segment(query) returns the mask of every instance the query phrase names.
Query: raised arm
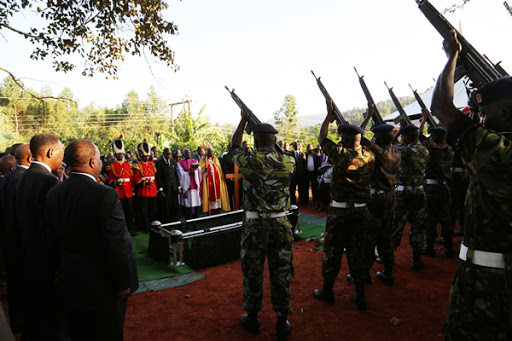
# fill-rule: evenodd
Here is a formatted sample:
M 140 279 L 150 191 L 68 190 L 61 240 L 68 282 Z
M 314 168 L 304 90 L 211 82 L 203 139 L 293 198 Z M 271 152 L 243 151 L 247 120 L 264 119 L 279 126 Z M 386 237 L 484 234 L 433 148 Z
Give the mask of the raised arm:
M 321 126 L 318 137 L 318 142 L 320 143 L 327 137 L 328 133 L 328 129 L 334 109 L 333 107 L 332 100 L 328 101 L 326 101 L 327 107 L 327 114 Z
M 456 30 L 451 30 L 451 39 L 443 41 L 443 47 L 448 57 L 448 60 L 442 72 L 438 78 L 432 99 L 431 110 L 435 113 L 442 125 L 448 128 L 449 126 L 461 112 L 457 109 L 453 103 L 454 93 L 454 75 L 458 57 L 462 47 L 457 38 Z
M 231 144 L 231 146 L 236 146 L 234 145 L 240 146 L 242 141 L 243 136 L 243 132 L 247 121 L 248 120 L 247 115 L 243 109 L 241 109 L 241 119 L 237 128 L 234 133 L 232 137 Z

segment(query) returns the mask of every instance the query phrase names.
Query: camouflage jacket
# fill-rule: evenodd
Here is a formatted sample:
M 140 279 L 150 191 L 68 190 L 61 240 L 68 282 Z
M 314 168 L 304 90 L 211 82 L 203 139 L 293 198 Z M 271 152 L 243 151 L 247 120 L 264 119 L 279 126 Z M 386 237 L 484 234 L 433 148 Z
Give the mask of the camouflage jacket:
M 454 155 L 453 148 L 446 143 L 444 144 L 439 144 L 434 141 L 430 138 L 427 138 L 422 135 L 421 134 L 420 139 L 423 145 L 428 149 L 429 153 L 425 174 L 427 179 L 434 179 L 442 182 L 445 181 L 449 181 L 451 178 L 451 169 L 453 161 Z
M 324 153 L 331 159 L 333 166 L 333 171 L 331 181 L 331 198 L 336 201 L 343 202 L 354 202 L 358 203 L 370 201 L 370 184 L 375 162 L 375 155 L 370 151 L 361 147 L 354 149 L 344 147 L 341 143 L 336 144 L 326 137 L 321 143 Z
M 397 173 L 397 184 L 417 187 L 425 184 L 426 177 L 425 176 L 425 171 L 429 153 L 426 147 L 422 146 L 419 142 L 408 144 L 400 144 L 397 148 L 401 155 L 401 163 Z
M 295 170 L 295 160 L 292 156 L 286 155 L 264 148 L 260 148 L 255 152 L 249 149 L 245 150 L 239 146 L 232 146 L 231 152 L 240 172 L 243 176 L 242 180 L 244 192 L 244 206 L 245 210 L 250 211 L 271 212 L 284 211 L 290 208 L 289 188 L 291 177 Z
M 460 116 L 451 126 L 449 130 L 451 137 L 458 137 L 456 148 L 460 155 L 471 180 L 466 201 L 467 208 L 464 229 L 464 243 L 467 247 L 478 250 L 503 253 L 512 252 L 512 132 L 497 133 L 475 123 L 465 116 Z
M 378 190 L 392 191 L 394 187 L 397 172 L 401 162 L 401 154 L 395 145 L 390 145 L 383 147 L 369 142 L 365 145 L 367 149 L 372 151 L 375 155 L 375 166 L 371 182 L 371 188 L 374 188 Z

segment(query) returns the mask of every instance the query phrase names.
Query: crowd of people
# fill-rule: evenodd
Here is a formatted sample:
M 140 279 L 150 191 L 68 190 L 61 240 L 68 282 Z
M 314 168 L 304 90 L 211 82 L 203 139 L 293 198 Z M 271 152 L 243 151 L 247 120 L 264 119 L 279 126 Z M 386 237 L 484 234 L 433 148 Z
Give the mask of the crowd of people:
M 304 153 L 299 139 L 289 143 L 276 140 L 277 129 L 267 123 L 253 125 L 254 149 L 241 140 L 248 118 L 243 110 L 228 151 L 218 159 L 209 143 L 198 147 L 194 156 L 190 149 L 172 151 L 165 147 L 162 157 L 144 141 L 137 146 L 136 157 L 124 148 L 122 136 L 111 143 L 112 151 L 103 158 L 95 145 L 87 140 L 74 140 L 64 148 L 58 137 L 47 133 L 36 134 L 29 143 L 11 146 L 0 159 L 0 205 L 2 253 L 8 276 L 8 305 L 12 329 L 26 340 L 122 340 L 127 296 L 139 288 L 130 233 L 135 235 L 135 226 L 147 233 L 153 220 L 167 222 L 230 210 L 238 205 L 236 187 L 244 188 L 241 194 L 244 218 L 241 234 L 241 263 L 243 279 L 243 308 L 248 312 L 240 317 L 241 325 L 254 335 L 262 332 L 257 313 L 262 309 L 264 264 L 267 257 L 271 284 L 271 300 L 277 317 L 276 338 L 284 341 L 290 333 L 290 280 L 293 276 L 292 253 L 293 233 L 285 212 L 294 204 L 304 205 L 308 204 L 311 189 L 316 211 L 328 211 L 323 243 L 325 255 L 322 266 L 323 287 L 312 291 L 315 298 L 330 304 L 336 301 L 334 286 L 340 270 L 342 255 L 346 252 L 350 274 L 346 277 L 355 284 L 353 300 L 359 310 L 367 310 L 366 286 L 372 282 L 370 271 L 375 261 L 383 264 L 383 270 L 375 273 L 387 285 L 394 285 L 395 251 L 400 244 L 406 222 L 410 224 L 409 243 L 412 249 L 412 271 L 421 271 L 425 266 L 421 256 L 436 257 L 435 242 L 443 244 L 446 258 L 454 258 L 453 234 L 463 235 L 457 270 L 451 288 L 448 318 L 443 330 L 449 340 L 476 339 L 510 339 L 509 318 L 512 314 L 507 294 L 512 288 L 512 225 L 511 144 L 512 118 L 512 76 L 486 84 L 472 94 L 469 116 L 453 106 L 454 71 L 460 48 L 454 32 L 444 45 L 449 59 L 434 90 L 432 107 L 442 126 L 430 126 L 426 137 L 423 130 L 430 112 L 424 108 L 420 126 L 402 122 L 398 131 L 386 123 L 372 127 L 372 141 L 362 137 L 375 109 L 371 105 L 362 126 L 347 124 L 337 126 L 341 141 L 335 142 L 326 137 L 334 110 L 332 101 L 327 102 L 327 115 L 320 128 L 317 148 L 310 144 Z M 458 219 L 461 231 L 453 231 Z M 283 152 L 274 149 L 277 142 Z M 441 224 L 440 239 L 436 228 Z

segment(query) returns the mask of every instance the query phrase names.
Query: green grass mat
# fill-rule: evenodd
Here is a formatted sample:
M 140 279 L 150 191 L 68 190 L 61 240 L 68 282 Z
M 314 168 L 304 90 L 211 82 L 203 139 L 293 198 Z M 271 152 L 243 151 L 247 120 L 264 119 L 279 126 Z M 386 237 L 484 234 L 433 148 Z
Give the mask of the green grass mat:
M 305 240 L 310 239 L 314 240 L 319 238 L 325 230 L 326 216 L 318 216 L 304 213 L 300 213 L 300 228 L 302 232 L 298 235 L 300 238 Z

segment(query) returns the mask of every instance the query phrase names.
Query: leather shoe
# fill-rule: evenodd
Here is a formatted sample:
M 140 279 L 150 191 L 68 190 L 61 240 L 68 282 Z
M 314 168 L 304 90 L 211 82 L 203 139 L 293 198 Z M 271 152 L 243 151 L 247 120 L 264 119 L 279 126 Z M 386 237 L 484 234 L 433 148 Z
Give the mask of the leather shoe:
M 247 314 L 242 314 L 240 318 L 240 322 L 243 327 L 247 329 L 250 333 L 257 335 L 261 334 L 261 328 L 258 317 L 252 318 Z
M 388 276 L 385 271 L 380 272 L 379 270 L 376 274 L 378 279 L 382 280 L 384 283 L 385 284 L 389 285 L 393 285 L 394 281 L 394 280 L 393 276 Z
M 327 292 L 322 289 L 315 289 L 313 293 L 315 298 L 330 304 L 334 304 L 335 302 L 334 295 L 332 291 L 331 292 Z
M 364 281 L 364 284 L 367 285 L 372 285 L 372 281 L 371 277 L 367 277 Z M 354 283 L 355 281 L 353 277 L 352 278 L 351 274 L 347 274 L 346 277 L 347 281 L 352 282 L 350 283 Z
M 354 291 L 353 300 L 356 303 L 358 310 L 362 310 L 360 311 L 366 310 L 367 306 L 366 305 L 366 300 L 365 296 L 360 294 Z
M 287 319 L 284 325 L 281 325 L 277 324 L 276 327 L 276 340 L 281 341 L 285 341 L 288 339 L 287 338 L 291 332 L 291 325 L 289 321 Z
M 446 239 L 444 237 L 440 237 L 440 238 L 435 239 L 435 243 L 438 244 L 444 244 L 446 243 Z

